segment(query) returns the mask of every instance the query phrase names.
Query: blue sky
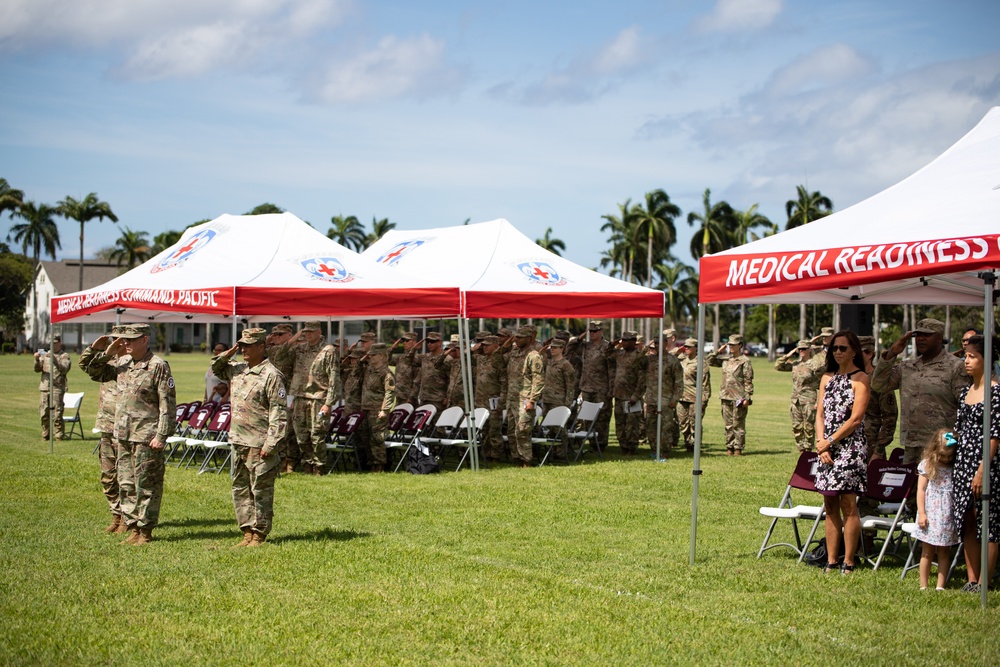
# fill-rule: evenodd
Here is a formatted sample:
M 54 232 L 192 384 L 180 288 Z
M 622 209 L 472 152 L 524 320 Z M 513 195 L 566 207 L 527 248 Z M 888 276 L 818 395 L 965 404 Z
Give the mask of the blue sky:
M 780 224 L 798 183 L 831 197 L 837 210 L 856 203 L 914 172 L 962 136 L 1000 99 L 1000 2 L 906 0 L 799 2 L 780 0 L 565 2 L 362 2 L 358 0 L 118 0 L 4 0 L 0 11 L 0 174 L 32 200 L 48 203 L 94 191 L 111 204 L 125 226 L 155 233 L 226 213 L 241 213 L 264 201 L 274 202 L 325 231 L 333 214 L 388 218 L 405 230 L 505 218 L 534 239 L 548 227 L 567 244 L 567 257 L 593 268 L 606 245 L 600 216 L 654 188 L 663 188 L 683 211 L 675 255 L 690 263 L 687 212 L 700 209 L 704 188 L 741 210 L 757 203 L 761 212 Z M 113 243 L 120 230 L 108 222 L 87 225 L 86 255 Z M 61 222 L 63 257 L 78 256 L 77 230 Z

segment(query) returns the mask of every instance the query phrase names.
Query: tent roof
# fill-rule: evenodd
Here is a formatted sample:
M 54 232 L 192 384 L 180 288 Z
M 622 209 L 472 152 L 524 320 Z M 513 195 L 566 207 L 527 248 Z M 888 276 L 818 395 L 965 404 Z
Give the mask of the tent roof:
M 165 321 L 216 321 L 233 315 L 261 319 L 333 317 L 340 318 L 375 317 L 457 317 L 461 298 L 457 287 L 434 285 L 432 280 L 391 271 L 337 244 L 290 213 L 249 216 L 225 215 L 187 230 L 176 244 L 134 269 L 95 288 L 53 299 L 51 311 L 53 323 L 86 317 L 91 321 L 114 321 L 117 307 L 126 309 L 125 319 L 139 317 Z
M 974 129 L 924 168 L 899 183 L 851 207 L 801 227 L 700 259 L 700 301 L 707 303 L 905 303 L 982 305 L 984 282 L 975 275 L 978 270 L 1000 267 L 1000 107 L 994 106 Z
M 391 230 L 362 254 L 382 264 L 434 279 L 439 282 L 460 287 L 464 294 L 464 316 L 469 317 L 574 317 L 662 317 L 664 294 L 586 269 L 537 245 L 506 220 L 499 220 L 462 226 L 411 231 Z

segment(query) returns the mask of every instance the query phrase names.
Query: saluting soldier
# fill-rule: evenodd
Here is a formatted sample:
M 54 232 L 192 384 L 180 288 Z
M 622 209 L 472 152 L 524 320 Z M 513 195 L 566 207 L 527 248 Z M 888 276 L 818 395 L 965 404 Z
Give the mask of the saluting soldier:
M 340 393 L 340 353 L 336 346 L 328 344 L 323 347 L 313 360 L 309 370 L 308 381 L 303 394 L 303 399 L 308 401 L 311 418 L 311 436 L 309 440 L 313 449 L 308 453 L 300 443 L 300 449 L 305 471 L 317 475 L 321 474 L 326 461 L 326 452 L 325 441 L 329 423 L 320 412 L 328 395 Z
M 746 416 L 748 408 L 752 403 L 753 385 L 753 370 L 749 357 L 743 353 L 743 337 L 739 334 L 732 334 L 728 341 L 729 357 L 722 357 L 713 352 L 708 355 L 707 360 L 710 365 L 721 366 L 723 375 L 720 393 L 725 434 L 727 455 L 734 456 L 741 456 L 745 445 Z
M 39 408 L 41 427 L 41 440 L 48 440 L 50 436 L 50 418 L 54 432 L 55 440 L 65 440 L 63 416 L 64 412 L 63 401 L 67 386 L 66 376 L 72 366 L 71 358 L 63 349 L 60 333 L 53 336 L 52 350 L 48 353 L 34 352 L 34 372 L 41 374 L 39 386 L 40 395 Z
M 657 341 L 650 341 L 647 354 L 636 360 L 638 383 L 637 389 L 630 398 L 633 401 L 642 401 L 644 405 L 644 414 L 646 439 L 654 455 L 657 447 L 657 407 L 658 403 L 660 366 L 662 366 L 662 412 L 660 416 L 660 455 L 665 458 L 671 449 L 677 446 L 679 439 L 677 412 L 677 405 L 684 392 L 684 375 L 680 362 L 666 347 L 667 337 L 664 338 L 664 354 L 657 353 Z
M 319 405 L 316 400 L 324 397 L 308 390 L 310 369 L 314 360 L 324 347 L 321 323 L 317 321 L 305 322 L 301 329 L 282 344 L 278 345 L 271 356 L 272 364 L 279 368 L 291 366 L 293 370 L 287 392 L 292 397 L 291 414 L 293 437 L 288 437 L 286 458 L 283 464 L 283 471 L 291 472 L 301 460 L 305 472 L 315 472 L 312 465 L 313 455 L 318 445 L 325 452 L 324 442 L 313 443 Z
M 697 398 L 697 361 L 699 342 L 697 338 L 687 338 L 682 346 L 677 348 L 683 352 L 679 360 L 682 368 L 684 387 L 682 396 L 678 403 L 677 410 L 679 425 L 684 438 L 686 451 L 694 451 L 695 422 L 696 418 L 695 405 Z M 703 419 L 711 394 L 711 382 L 709 369 L 707 363 L 703 369 L 701 415 Z
M 393 347 L 402 346 L 402 352 L 393 355 L 394 373 L 396 380 L 396 391 L 398 404 L 406 403 L 413 404 L 417 399 L 414 389 L 415 383 L 415 376 L 419 367 L 417 354 L 419 348 L 418 335 L 411 331 L 403 334 L 400 340 L 396 341 Z
M 395 389 L 395 377 L 388 367 L 388 346 L 383 343 L 374 343 L 369 349 L 365 366 L 361 396 L 361 407 L 365 412 L 365 419 L 361 438 L 367 449 L 370 472 L 383 472 L 386 461 L 385 434 L 390 414 L 396 405 Z
M 791 372 L 793 384 L 790 405 L 790 413 L 793 436 L 799 452 L 814 451 L 816 441 L 815 426 L 819 386 L 822 377 L 826 372 L 826 366 L 815 356 L 808 340 L 800 340 L 795 348 L 776 360 L 774 367 L 779 372 Z M 798 359 L 791 359 L 797 353 Z
M 460 344 L 457 335 L 453 335 L 453 339 L 445 353 L 447 366 L 449 375 L 447 395 L 447 406 L 465 407 L 464 390 L 464 379 L 461 371 Z
M 868 449 L 869 461 L 873 459 L 885 459 L 888 447 L 894 439 L 896 425 L 898 418 L 898 407 L 894 391 L 877 392 L 873 390 L 866 410 L 864 424 L 866 437 L 868 441 Z M 875 340 L 873 336 L 860 336 L 859 340 L 865 362 L 865 370 L 871 379 L 874 371 Z
M 637 347 L 637 331 L 625 331 L 614 346 L 609 346 L 606 352 L 609 368 L 613 370 L 612 394 L 614 399 L 614 412 L 616 433 L 621 450 L 624 455 L 632 455 L 637 452 L 642 415 L 640 403 L 631 401 L 639 386 L 639 375 L 635 362 L 641 355 Z
M 279 323 L 271 328 L 271 332 L 266 339 L 265 348 L 269 361 L 281 375 L 286 393 L 286 407 L 291 408 L 291 397 L 287 394 L 289 390 L 294 371 L 294 358 L 289 355 L 282 357 L 277 352 L 279 346 L 288 341 L 295 334 L 292 325 L 288 323 Z M 289 439 L 295 439 L 291 419 L 286 419 L 285 429 L 277 448 L 278 454 L 281 458 L 282 473 L 291 473 L 295 464 L 289 465 L 290 460 L 288 455 Z
M 536 417 L 535 406 L 540 401 L 544 388 L 544 371 L 542 357 L 534 348 L 536 329 L 531 325 L 522 325 L 517 331 L 507 362 L 507 405 L 508 439 L 512 461 L 518 463 L 523 468 L 529 466 L 533 459 L 531 436 Z
M 427 353 L 420 356 L 420 369 L 417 382 L 418 401 L 421 405 L 428 404 L 434 405 L 440 413 L 446 406 L 448 395 L 449 370 L 446 364 L 447 357 L 443 354 L 441 333 L 436 332 L 429 332 L 426 336 Z
M 827 348 L 833 337 L 835 332 L 833 327 L 822 327 L 820 334 L 816 335 L 809 341 L 814 360 L 825 369 L 827 364 Z
M 281 461 L 278 448 L 285 431 L 287 419 L 287 398 L 284 379 L 266 356 L 267 331 L 261 328 L 244 329 L 238 343 L 224 353 L 213 358 L 212 369 L 216 376 L 230 383 L 232 410 L 229 438 L 233 451 L 232 494 L 236 518 L 244 537 L 237 547 L 255 547 L 264 543 L 272 528 L 274 487 Z M 231 361 L 238 349 L 242 355 L 243 362 Z
M 101 471 L 100 480 L 102 490 L 107 500 L 112 517 L 112 522 L 104 531 L 110 533 L 125 533 L 127 526 L 121 514 L 121 505 L 117 471 L 118 446 L 113 436 L 115 412 L 118 392 L 116 378 L 99 384 L 98 408 L 95 423 L 95 430 L 99 431 L 100 442 L 98 446 L 99 462 Z M 88 346 L 81 355 L 78 365 L 86 373 L 91 362 L 99 352 Z M 117 325 L 112 328 L 111 334 L 112 339 L 120 335 L 123 326 Z M 121 360 L 121 356 L 116 356 L 116 360 L 111 363 Z
M 483 447 L 487 461 L 500 461 L 504 451 L 504 443 L 502 437 L 503 410 L 506 403 L 507 375 L 506 360 L 500 349 L 499 336 L 487 335 L 473 349 L 473 356 L 479 358 L 475 365 L 474 395 L 476 408 L 486 408 L 490 410 L 490 415 L 486 425 Z
M 550 355 L 549 361 L 545 364 L 544 386 L 541 401 L 546 411 L 562 406 L 569 407 L 574 403 L 576 396 L 577 379 L 575 370 L 572 365 L 564 356 L 566 341 L 560 338 L 555 338 L 547 344 Z M 568 440 L 564 431 L 562 445 L 557 452 L 558 456 L 562 457 L 566 455 Z
M 595 427 L 600 442 L 607 446 L 612 411 L 611 392 L 611 381 L 613 366 L 609 363 L 606 353 L 610 346 L 609 342 L 603 339 L 603 322 L 595 320 L 588 324 L 587 340 L 571 339 L 567 355 L 579 357 L 582 370 L 579 383 L 581 399 L 584 401 L 604 404 L 596 420 Z
M 119 337 L 112 344 L 108 335 L 100 336 L 90 347 L 96 352 L 87 368 L 88 375 L 96 382 L 117 381 L 118 389 L 113 436 L 119 447 L 117 466 L 121 511 L 129 532 L 127 544 L 147 545 L 152 539 L 152 532 L 157 525 L 162 497 L 165 460 L 163 451 L 166 440 L 174 431 L 176 401 L 174 380 L 168 363 L 151 352 L 148 347 L 150 328 L 148 324 L 132 324 L 124 327 Z M 129 357 L 117 360 L 123 350 Z
M 344 403 L 344 409 L 347 415 L 361 411 L 361 401 L 363 377 L 367 359 L 364 359 L 364 354 L 360 348 L 354 347 L 341 362 L 343 383 L 342 396 Z M 328 415 L 334 405 L 341 397 L 335 391 L 329 391 L 323 409 L 324 416 Z

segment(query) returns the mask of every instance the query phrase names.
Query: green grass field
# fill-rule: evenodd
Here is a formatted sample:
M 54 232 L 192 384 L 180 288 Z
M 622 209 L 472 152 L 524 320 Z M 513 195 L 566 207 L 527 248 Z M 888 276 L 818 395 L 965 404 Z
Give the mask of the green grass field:
M 0 356 L 0 626 L 0 665 L 268 665 L 745 664 L 988 665 L 1000 658 L 1000 596 L 991 593 L 989 611 L 980 610 L 978 596 L 961 593 L 962 571 L 946 592 L 919 592 L 916 571 L 900 582 L 898 564 L 841 578 L 798 563 L 788 548 L 754 558 L 767 525 L 757 507 L 778 502 L 796 458 L 786 414 L 790 379 L 757 359 L 758 390 L 749 420 L 747 457 L 724 457 L 718 402 L 713 398 L 706 420 L 696 565 L 689 566 L 692 458 L 683 454 L 664 463 L 609 457 L 577 466 L 521 470 L 508 467 L 428 476 L 336 474 L 320 478 L 295 475 L 278 480 L 272 541 L 257 550 L 232 550 L 238 539 L 227 477 L 169 468 L 159 526 L 149 547 L 131 548 L 100 531 L 109 521 L 92 440 L 56 443 L 54 456 L 39 438 L 36 381 L 29 357 Z M 208 358 L 200 355 L 171 355 L 180 402 L 200 397 Z M 98 388 L 76 367 L 69 376 L 70 390 L 87 391 L 83 411 L 89 436 Z

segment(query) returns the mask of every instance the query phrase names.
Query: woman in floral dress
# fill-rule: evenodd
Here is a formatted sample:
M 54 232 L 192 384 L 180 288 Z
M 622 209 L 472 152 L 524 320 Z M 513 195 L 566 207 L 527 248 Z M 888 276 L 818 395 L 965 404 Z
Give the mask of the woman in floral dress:
M 845 575 L 854 571 L 855 555 L 861 530 L 856 496 L 866 490 L 867 448 L 864 430 L 864 418 L 870 395 L 869 379 L 864 370 L 864 360 L 859 339 L 852 331 L 842 331 L 834 335 L 827 348 L 827 372 L 821 380 L 816 422 L 817 450 L 820 456 L 815 485 L 824 498 L 826 517 L 825 531 L 828 560 L 824 574 L 838 567 L 841 532 L 844 538 L 844 561 L 841 571 Z
M 967 570 L 968 582 L 962 591 L 979 592 L 979 585 L 987 585 L 996 565 L 1000 535 L 1000 503 L 996 499 L 1000 490 L 1000 462 L 996 458 L 1000 437 L 1000 385 L 993 379 L 991 391 L 990 486 L 991 494 L 995 499 L 991 501 L 988 525 L 988 562 L 985 573 L 981 573 L 981 525 L 982 521 L 981 500 L 983 485 L 983 417 L 984 393 L 984 337 L 977 334 L 971 338 L 966 349 L 965 368 L 973 380 L 960 401 L 954 433 L 958 441 L 953 476 L 954 507 L 956 522 L 960 525 Z M 992 354 L 995 363 L 1000 343 L 994 336 Z

